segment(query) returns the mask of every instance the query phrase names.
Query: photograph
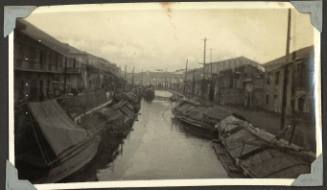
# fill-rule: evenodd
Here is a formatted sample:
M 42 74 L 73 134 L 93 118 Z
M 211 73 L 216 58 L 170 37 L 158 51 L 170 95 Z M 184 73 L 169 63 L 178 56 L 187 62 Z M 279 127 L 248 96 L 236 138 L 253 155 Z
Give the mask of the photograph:
M 289 2 L 269 3 L 239 3 L 195 2 L 167 3 L 118 3 L 42 6 L 35 8 L 31 14 L 24 18 L 17 18 L 12 36 L 13 42 L 13 132 L 13 162 L 18 172 L 19 179 L 28 180 L 33 184 L 64 184 L 84 182 L 117 182 L 163 180 L 233 180 L 241 179 L 250 184 L 252 179 L 277 179 L 293 180 L 304 174 L 311 174 L 311 165 L 321 152 L 320 124 L 316 119 L 318 82 L 316 76 L 320 54 L 320 34 L 310 21 L 310 14 L 301 13 Z

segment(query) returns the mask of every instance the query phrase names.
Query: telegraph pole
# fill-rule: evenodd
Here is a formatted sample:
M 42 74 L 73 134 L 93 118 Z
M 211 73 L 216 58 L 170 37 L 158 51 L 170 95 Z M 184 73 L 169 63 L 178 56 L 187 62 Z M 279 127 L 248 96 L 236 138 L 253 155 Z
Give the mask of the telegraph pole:
M 127 83 L 127 65 L 125 65 L 124 73 L 124 77 Z
M 202 77 L 201 94 L 202 98 L 204 98 L 205 92 L 205 72 L 206 56 L 206 46 L 207 38 L 204 38 L 203 40 L 204 44 L 203 59 L 203 72 Z
M 203 39 L 204 43 L 203 56 L 203 74 L 202 78 L 205 79 L 205 71 L 206 57 L 206 46 L 207 38 L 205 38 Z
M 141 84 L 143 88 L 143 69 L 142 67 L 141 74 Z
M 288 69 L 289 63 L 290 44 L 291 20 L 291 9 L 288 9 L 287 29 L 287 33 L 286 48 L 286 64 L 284 68 L 284 74 L 282 97 L 282 106 L 280 122 L 280 129 L 284 129 L 285 123 L 286 114 L 287 98 L 287 87 L 288 81 L 289 67 Z
M 213 62 L 212 64 L 212 48 L 210 48 L 210 69 L 211 79 L 213 74 L 212 66 Z
M 185 97 L 186 95 L 186 91 L 187 77 L 188 62 L 188 58 L 186 61 L 185 73 L 184 76 L 184 88 L 183 91 Z
M 133 88 L 134 86 L 134 78 L 135 66 L 133 66 L 132 75 L 132 77 L 131 82 Z

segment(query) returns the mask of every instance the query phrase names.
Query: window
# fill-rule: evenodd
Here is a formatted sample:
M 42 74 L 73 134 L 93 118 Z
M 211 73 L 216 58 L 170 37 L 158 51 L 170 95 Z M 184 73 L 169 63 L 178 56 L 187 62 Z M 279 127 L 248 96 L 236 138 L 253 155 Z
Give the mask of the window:
M 304 112 L 305 102 L 305 97 L 302 97 L 298 99 L 298 111 L 300 112 Z
M 302 87 L 302 89 L 305 85 L 306 77 L 306 72 L 305 74 L 306 69 L 304 63 L 301 63 L 297 64 L 297 83 L 298 87 Z
M 267 93 L 266 98 L 266 104 L 269 104 L 269 95 Z
M 55 67 L 57 71 L 58 69 L 59 62 L 58 64 L 59 60 L 59 54 L 55 53 L 54 56 L 55 54 L 55 60 L 54 58 L 55 62 Z
M 270 84 L 270 75 L 268 74 L 266 80 L 266 82 L 269 86 Z
M 279 84 L 280 72 L 278 71 L 276 72 L 275 73 L 275 84 L 278 85 Z
M 277 100 L 278 96 L 279 95 L 274 95 L 274 100 Z

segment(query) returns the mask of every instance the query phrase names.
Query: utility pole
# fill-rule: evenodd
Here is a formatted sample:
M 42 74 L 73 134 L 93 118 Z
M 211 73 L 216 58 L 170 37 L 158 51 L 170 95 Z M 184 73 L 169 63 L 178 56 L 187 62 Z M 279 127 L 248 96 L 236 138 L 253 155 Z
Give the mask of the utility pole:
M 210 70 L 211 78 L 212 78 L 213 72 L 212 63 L 213 65 L 212 60 L 212 50 L 214 49 L 210 48 Z
M 202 78 L 201 91 L 201 95 L 203 99 L 205 95 L 205 72 L 206 56 L 206 46 L 207 38 L 204 38 L 203 40 L 204 44 L 203 55 L 203 71 Z
M 133 66 L 132 75 L 132 77 L 131 82 L 133 88 L 134 86 L 134 78 L 135 66 Z
M 290 38 L 291 14 L 291 9 L 288 9 L 287 29 L 287 33 L 286 48 L 286 64 L 284 68 L 284 74 L 282 97 L 282 106 L 280 122 L 280 129 L 284 129 L 285 123 L 286 114 L 287 98 L 287 88 L 288 80 L 289 68 L 288 70 L 289 62 L 290 43 Z
M 213 73 L 213 69 L 212 54 L 212 48 L 210 48 L 210 85 L 209 96 L 209 100 L 212 101 L 214 100 L 214 82 Z
M 204 43 L 203 56 L 203 74 L 202 78 L 204 81 L 205 77 L 205 71 L 206 57 L 206 46 L 207 38 L 205 38 L 203 39 Z
M 124 77 L 127 83 L 127 65 L 125 65 L 124 73 Z
M 68 93 L 67 92 L 67 59 L 69 58 L 65 57 L 64 60 L 64 87 L 63 91 L 64 89 L 64 94 Z
M 186 91 L 187 77 L 188 62 L 188 58 L 186 61 L 185 73 L 184 76 L 184 86 L 183 93 L 185 97 L 186 95 Z
M 142 67 L 141 74 L 141 85 L 143 88 L 143 69 Z

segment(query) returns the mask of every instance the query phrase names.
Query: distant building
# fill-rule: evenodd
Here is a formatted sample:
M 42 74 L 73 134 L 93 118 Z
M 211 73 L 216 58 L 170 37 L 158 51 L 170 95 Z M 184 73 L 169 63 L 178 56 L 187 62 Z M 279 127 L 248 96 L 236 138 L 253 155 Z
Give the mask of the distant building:
M 210 63 L 206 64 L 204 68 L 193 69 L 187 73 L 187 84 L 188 88 L 187 92 L 194 96 L 199 96 L 223 105 L 230 105 L 252 107 L 258 107 L 262 105 L 264 68 L 259 64 L 245 57 L 234 58 Z
M 134 84 L 137 85 L 142 85 L 146 86 L 151 85 L 156 87 L 157 88 L 166 88 L 177 89 L 181 87 L 180 85 L 183 81 L 184 77 L 184 74 L 172 72 L 167 72 L 161 71 L 163 72 L 157 71 L 146 71 L 148 72 L 133 73 L 135 74 L 129 73 L 127 76 L 127 80 L 131 85 L 133 76 L 134 74 Z
M 286 87 L 286 113 L 291 114 L 293 110 L 298 113 L 313 113 L 313 104 L 314 100 L 313 83 L 313 45 L 293 52 L 290 54 L 288 58 L 285 56 L 278 58 L 269 62 L 264 65 L 266 71 L 265 76 L 264 90 L 265 92 L 265 102 L 263 106 L 264 109 L 272 112 L 281 113 L 282 109 L 283 89 L 283 84 L 286 68 L 288 71 Z
M 218 103 L 224 105 L 229 105 L 249 107 L 259 107 L 262 105 L 263 93 L 263 82 L 264 78 L 263 69 L 261 65 L 247 58 L 243 57 L 238 57 L 238 58 L 227 60 L 222 63 L 216 63 L 217 72 L 214 76 L 214 96 L 213 100 Z

